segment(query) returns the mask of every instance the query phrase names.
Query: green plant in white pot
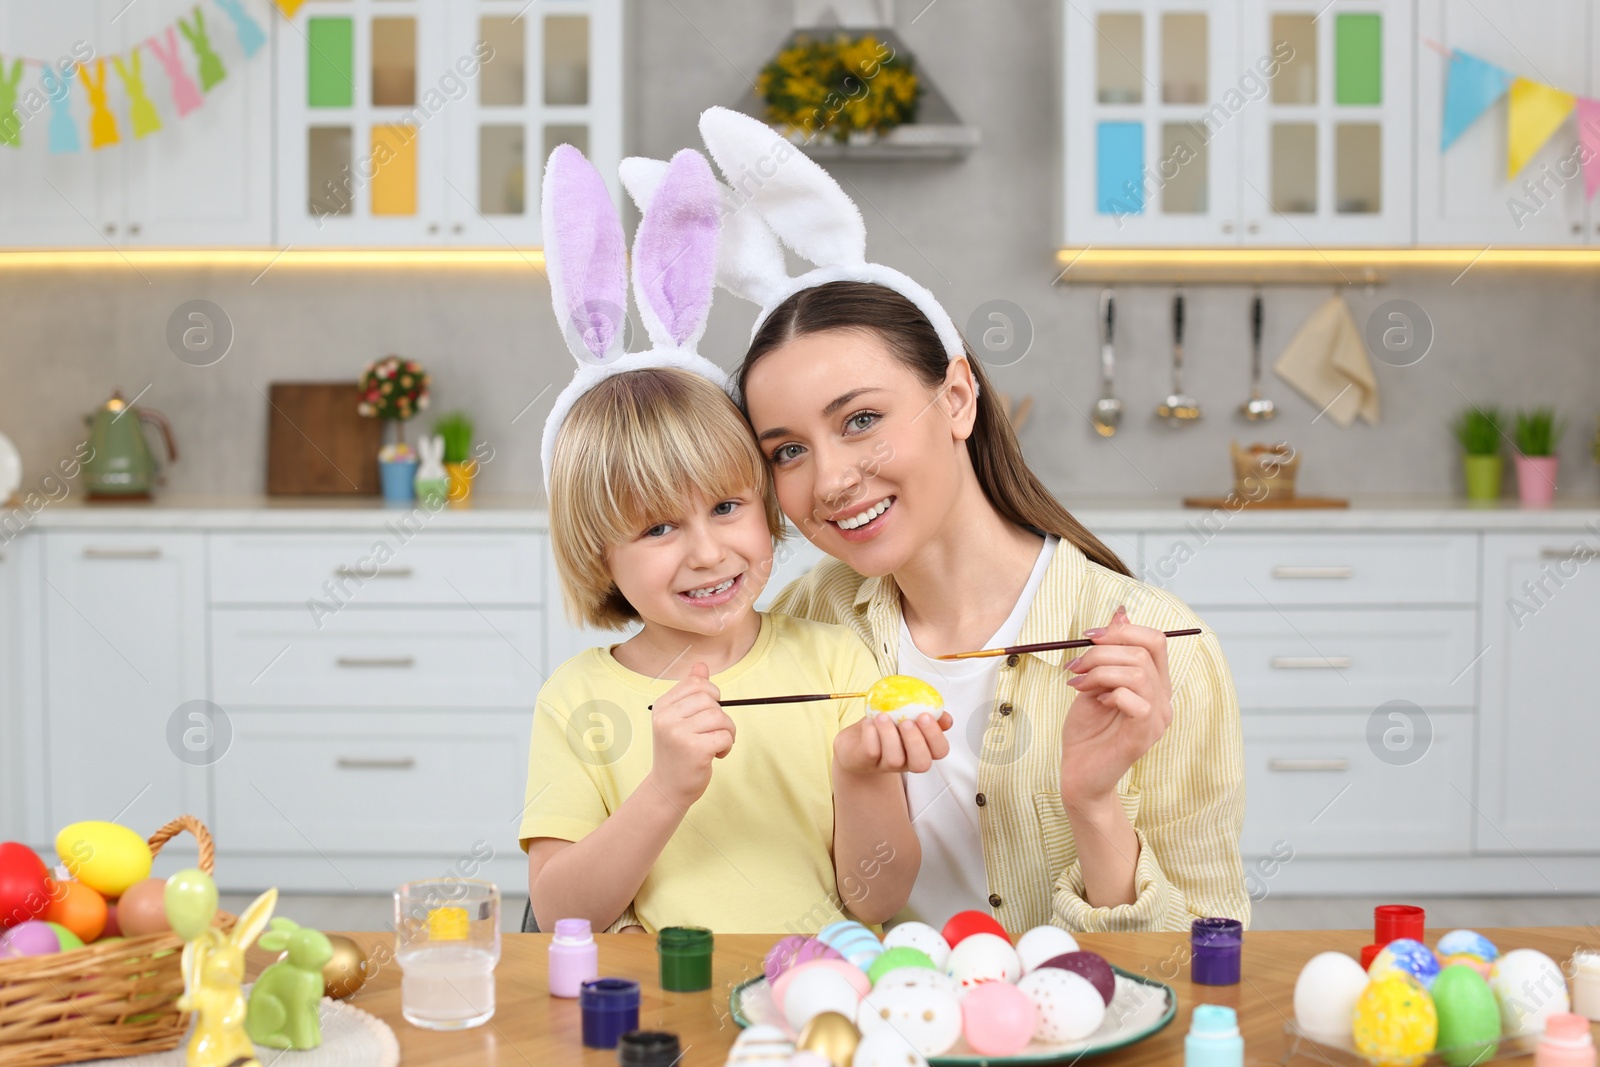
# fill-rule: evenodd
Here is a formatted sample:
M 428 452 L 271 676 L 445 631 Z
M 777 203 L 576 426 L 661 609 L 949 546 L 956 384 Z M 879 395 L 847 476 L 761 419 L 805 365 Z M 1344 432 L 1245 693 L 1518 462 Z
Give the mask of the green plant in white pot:
M 1503 473 L 1501 447 L 1505 417 L 1499 408 L 1472 405 L 1460 413 L 1452 424 L 1452 430 L 1462 451 L 1467 497 L 1471 501 L 1495 501 L 1500 495 Z
M 1564 428 L 1564 423 L 1550 406 L 1517 412 L 1515 423 L 1516 459 L 1519 493 L 1522 504 L 1527 507 L 1547 507 L 1551 503 L 1556 485 L 1557 462 L 1556 447 Z

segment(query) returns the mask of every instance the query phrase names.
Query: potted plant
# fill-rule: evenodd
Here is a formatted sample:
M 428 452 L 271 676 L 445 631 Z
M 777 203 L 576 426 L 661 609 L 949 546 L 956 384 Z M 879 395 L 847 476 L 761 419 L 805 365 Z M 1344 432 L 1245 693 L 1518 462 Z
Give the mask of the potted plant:
M 360 385 L 362 396 L 358 409 L 363 416 L 381 418 L 394 427 L 393 440 L 384 444 L 378 456 L 383 494 L 386 500 L 397 503 L 410 502 L 414 497 L 414 477 L 418 460 L 416 454 L 404 440 L 404 422 L 428 406 L 431 378 L 417 362 L 390 355 L 368 365 L 362 374 Z
M 1468 501 L 1476 502 L 1493 501 L 1500 497 L 1503 473 L 1503 460 L 1500 452 L 1505 419 L 1501 409 L 1492 406 L 1485 408 L 1473 405 L 1460 413 L 1452 425 L 1452 430 L 1461 448 Z
M 449 484 L 448 491 L 449 500 L 456 505 L 465 505 L 470 499 L 478 463 L 471 456 L 475 427 L 473 422 L 464 412 L 453 412 L 440 418 L 434 425 L 434 433 L 444 440 L 444 462 Z
M 1522 504 L 1528 507 L 1546 507 L 1550 505 L 1556 485 L 1557 457 L 1554 451 L 1565 425 L 1549 406 L 1518 412 L 1516 416 L 1515 435 L 1518 454 L 1516 458 L 1519 492 Z
M 854 36 L 842 31 L 796 34 L 759 73 L 755 87 L 766 109 L 766 119 L 799 144 L 826 137 L 840 143 L 870 141 L 902 124 L 915 122 L 922 89 L 912 58 L 898 53 L 870 33 Z

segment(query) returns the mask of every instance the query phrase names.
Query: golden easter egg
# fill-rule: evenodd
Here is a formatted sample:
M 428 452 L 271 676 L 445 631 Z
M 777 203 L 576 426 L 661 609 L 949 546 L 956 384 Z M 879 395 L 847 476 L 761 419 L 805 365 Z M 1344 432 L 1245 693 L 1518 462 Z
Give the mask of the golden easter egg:
M 861 1036 L 853 1022 L 838 1012 L 827 1011 L 814 1016 L 801 1030 L 795 1042 L 796 1050 L 810 1051 L 823 1057 L 836 1067 L 850 1067 Z
M 932 686 L 918 678 L 902 675 L 890 675 L 875 681 L 867 692 L 866 703 L 870 714 L 887 715 L 897 722 L 915 718 L 924 711 L 937 718 L 944 710 L 944 702 L 941 694 Z
M 369 976 L 367 967 L 368 958 L 362 949 L 351 938 L 336 934 L 327 934 L 327 938 L 333 950 L 333 956 L 323 967 L 324 995 L 336 999 L 347 999 L 362 987 Z

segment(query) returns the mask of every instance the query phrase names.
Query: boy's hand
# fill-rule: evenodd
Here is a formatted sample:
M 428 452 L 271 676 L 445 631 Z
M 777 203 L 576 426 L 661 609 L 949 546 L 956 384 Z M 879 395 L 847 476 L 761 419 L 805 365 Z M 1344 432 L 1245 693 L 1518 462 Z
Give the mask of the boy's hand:
M 720 690 L 709 681 L 709 669 L 702 663 L 695 663 L 689 675 L 655 702 L 652 714 L 653 760 L 649 777 L 657 789 L 674 805 L 684 810 L 701 797 L 709 785 L 713 758 L 725 758 L 734 743 L 736 725 L 719 704 Z
M 896 723 L 887 715 L 869 715 L 837 734 L 834 745 L 835 761 L 840 772 L 857 774 L 885 773 L 905 771 L 922 772 L 931 768 L 932 761 L 948 754 L 949 744 L 944 732 L 954 723 L 948 712 L 942 712 L 936 721 L 930 713 L 923 712 L 914 719 Z

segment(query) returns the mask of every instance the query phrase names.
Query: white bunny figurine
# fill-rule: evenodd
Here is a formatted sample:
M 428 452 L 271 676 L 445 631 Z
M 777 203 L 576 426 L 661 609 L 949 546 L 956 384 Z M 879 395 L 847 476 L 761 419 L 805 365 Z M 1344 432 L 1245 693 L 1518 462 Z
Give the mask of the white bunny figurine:
M 443 464 L 444 440 L 441 435 L 422 436 L 417 445 L 420 458 L 420 464 L 415 476 L 415 486 L 417 498 L 424 506 L 435 508 L 442 506 L 448 495 L 448 476 Z

